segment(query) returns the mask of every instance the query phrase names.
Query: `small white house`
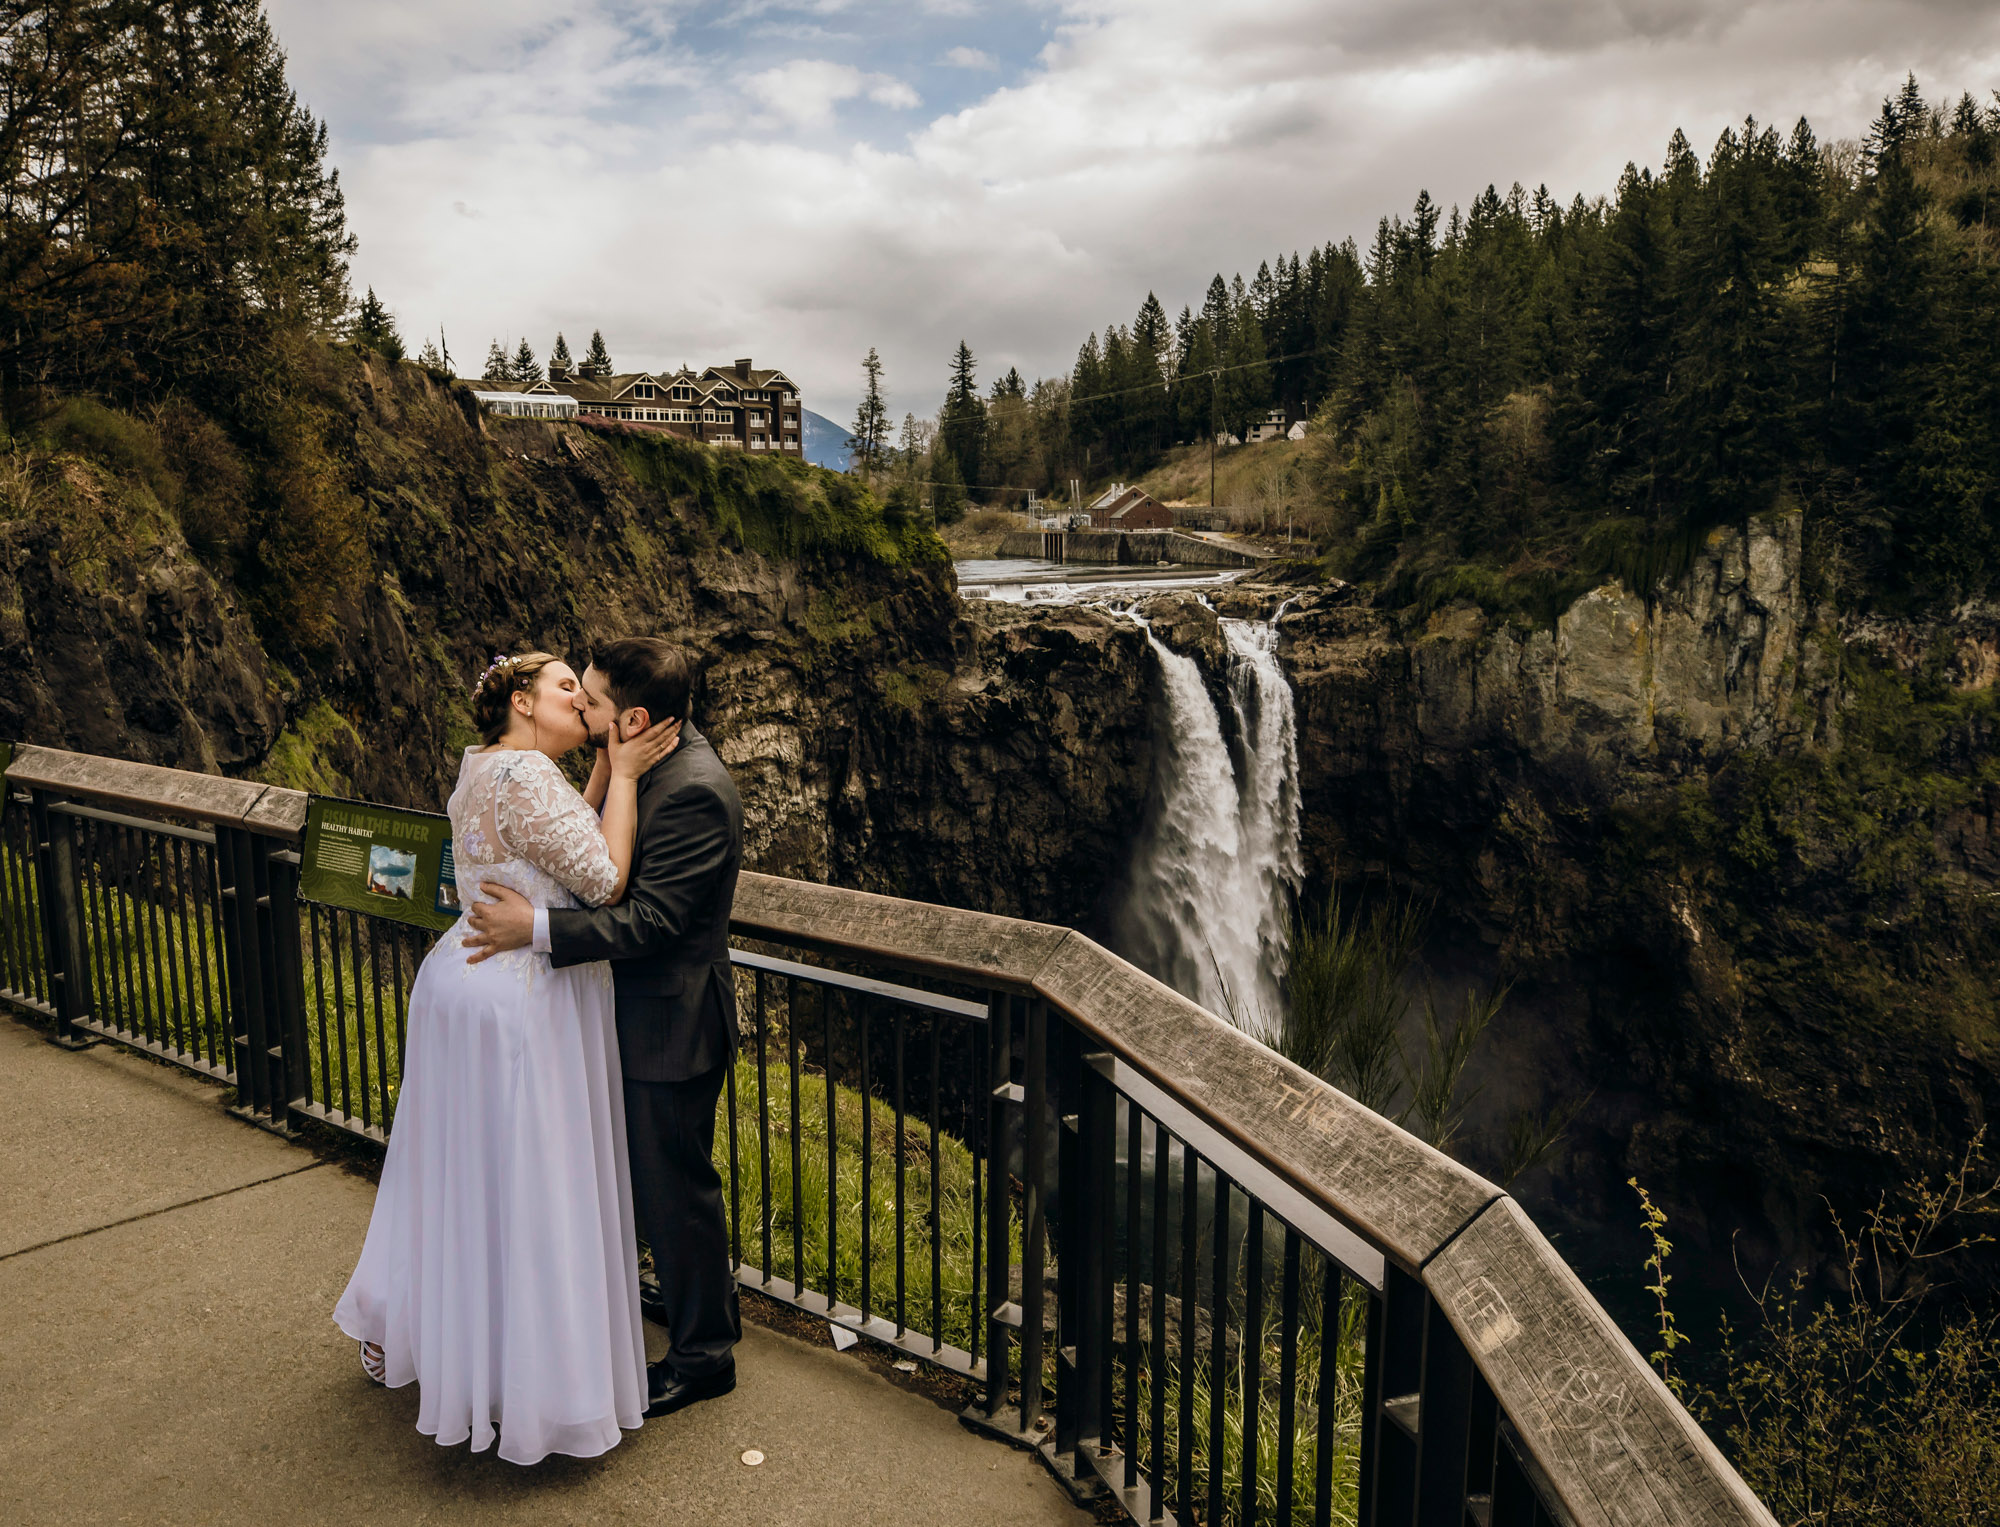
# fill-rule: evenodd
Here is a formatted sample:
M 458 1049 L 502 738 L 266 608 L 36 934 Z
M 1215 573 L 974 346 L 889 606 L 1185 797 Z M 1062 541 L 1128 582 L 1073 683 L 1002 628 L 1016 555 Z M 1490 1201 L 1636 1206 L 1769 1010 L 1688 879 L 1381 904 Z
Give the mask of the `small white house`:
M 1262 421 L 1252 426 L 1247 433 L 1246 439 L 1250 443 L 1259 443 L 1269 440 L 1287 437 L 1287 428 L 1284 409 L 1271 409 Z
M 561 419 L 574 419 L 580 411 L 577 400 L 567 395 L 542 393 L 534 394 L 473 389 L 473 396 L 487 412 L 503 416 Z

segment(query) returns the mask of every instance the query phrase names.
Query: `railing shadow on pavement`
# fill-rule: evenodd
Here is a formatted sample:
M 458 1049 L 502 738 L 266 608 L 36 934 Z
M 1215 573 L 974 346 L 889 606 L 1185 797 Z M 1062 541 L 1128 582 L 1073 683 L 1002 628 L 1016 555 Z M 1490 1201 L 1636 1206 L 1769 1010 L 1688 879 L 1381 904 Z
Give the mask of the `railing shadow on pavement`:
M 717 1157 L 728 1183 L 732 1260 L 742 1284 L 972 1382 L 981 1396 L 965 1419 L 1041 1455 L 1077 1494 L 1112 1498 L 1136 1522 L 1487 1527 L 1773 1524 L 1770 1515 L 1513 1200 L 1496 1187 L 1070 929 L 746 873 L 733 908 L 745 1048 L 729 1079 Z M 297 898 L 306 796 L 293 790 L 37 747 L 15 751 L 0 804 L 0 997 L 72 1046 L 110 1039 L 234 1086 L 237 1112 L 272 1128 L 328 1127 L 379 1145 L 393 1124 L 408 992 L 429 936 L 398 923 Z

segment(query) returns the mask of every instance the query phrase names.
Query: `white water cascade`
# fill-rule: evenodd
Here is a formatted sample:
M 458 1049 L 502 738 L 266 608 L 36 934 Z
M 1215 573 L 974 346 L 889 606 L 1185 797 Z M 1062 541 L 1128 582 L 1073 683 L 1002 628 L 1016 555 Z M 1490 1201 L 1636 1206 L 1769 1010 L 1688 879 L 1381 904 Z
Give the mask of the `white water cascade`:
M 1276 656 L 1277 617 L 1268 623 L 1226 619 L 1221 622 L 1230 653 L 1227 680 L 1235 727 L 1234 747 L 1226 739 L 1217 707 L 1194 660 L 1170 649 L 1147 627 L 1163 678 L 1152 801 L 1115 922 L 1115 940 L 1127 956 L 1211 1011 L 1264 1038 L 1280 1029 L 1292 900 L 1301 882 L 1297 732 L 1293 694 Z

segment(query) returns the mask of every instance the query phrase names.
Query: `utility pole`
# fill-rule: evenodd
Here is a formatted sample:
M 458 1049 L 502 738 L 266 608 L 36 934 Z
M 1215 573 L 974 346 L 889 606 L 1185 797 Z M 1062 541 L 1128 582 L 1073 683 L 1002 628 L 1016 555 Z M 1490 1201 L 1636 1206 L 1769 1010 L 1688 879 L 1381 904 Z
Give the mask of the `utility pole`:
M 1211 485 L 1210 506 L 1212 510 L 1216 507 L 1216 444 L 1219 414 L 1219 371 L 1211 370 L 1210 374 L 1212 382 L 1210 447 L 1211 463 Z

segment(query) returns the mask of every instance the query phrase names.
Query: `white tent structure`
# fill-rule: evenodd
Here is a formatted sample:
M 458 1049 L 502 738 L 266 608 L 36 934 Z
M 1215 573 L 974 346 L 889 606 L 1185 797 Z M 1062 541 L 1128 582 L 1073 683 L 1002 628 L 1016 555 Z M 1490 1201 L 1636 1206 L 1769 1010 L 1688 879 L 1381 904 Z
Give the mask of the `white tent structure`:
M 558 394 L 530 394 L 473 389 L 473 396 L 487 412 L 505 416 L 562 419 L 575 418 L 580 410 L 575 398 Z

